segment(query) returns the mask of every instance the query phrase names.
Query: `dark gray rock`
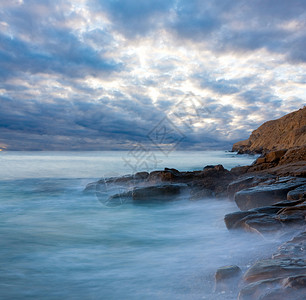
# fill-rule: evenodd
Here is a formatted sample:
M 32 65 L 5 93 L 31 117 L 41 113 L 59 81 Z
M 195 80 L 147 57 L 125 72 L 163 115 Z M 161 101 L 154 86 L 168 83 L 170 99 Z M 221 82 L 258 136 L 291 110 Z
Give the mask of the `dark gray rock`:
M 134 201 L 144 201 L 161 200 L 166 201 L 164 200 L 170 201 L 174 199 L 174 197 L 179 195 L 181 191 L 185 186 L 177 184 L 168 184 L 164 185 L 152 186 L 136 188 L 132 191 L 132 197 Z
M 306 179 L 302 178 L 298 178 L 284 183 L 277 183 L 269 185 L 256 186 L 251 188 L 245 189 L 240 191 L 235 194 L 234 198 L 237 205 L 241 210 L 246 210 L 250 209 L 274 204 L 281 201 L 287 199 L 287 193 L 292 190 L 304 184 Z
M 234 229 L 238 228 L 237 225 L 237 223 L 241 221 L 241 220 L 247 216 L 256 214 L 256 212 L 246 211 L 240 212 L 242 211 L 237 211 L 239 212 L 236 212 L 228 214 L 225 215 L 224 220 L 227 228 L 230 229 Z
M 134 175 L 134 179 L 139 180 L 144 180 L 148 178 L 149 174 L 148 172 L 139 172 Z
M 306 184 L 288 192 L 287 196 L 287 200 L 291 201 L 292 200 L 296 200 L 305 199 L 306 201 Z
M 227 190 L 228 197 L 231 199 L 235 199 L 234 198 L 235 193 L 241 190 L 259 185 L 259 184 L 267 181 L 270 180 L 269 182 L 270 184 L 274 182 L 276 177 L 268 174 L 266 175 L 258 176 L 252 175 L 243 177 L 233 181 L 228 185 Z

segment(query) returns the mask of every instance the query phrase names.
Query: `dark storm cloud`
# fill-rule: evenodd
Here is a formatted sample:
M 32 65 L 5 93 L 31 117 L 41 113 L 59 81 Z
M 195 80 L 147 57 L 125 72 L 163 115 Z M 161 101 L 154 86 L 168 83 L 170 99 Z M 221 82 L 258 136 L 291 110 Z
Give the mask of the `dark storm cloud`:
M 265 48 L 272 52 L 287 54 L 288 58 L 294 61 L 306 61 L 305 52 L 306 35 L 304 30 L 306 23 L 305 18 L 306 2 L 302 0 L 294 0 L 289 2 L 285 0 L 258 0 L 250 1 L 242 0 L 232 1 L 226 0 L 204 1 L 195 0 L 191 1 L 182 0 L 174 1 L 143 1 L 129 0 L 107 1 L 99 0 L 99 4 L 109 15 L 116 29 L 129 37 L 143 36 L 161 27 L 174 33 L 178 38 L 192 40 L 200 43 L 205 42 L 213 51 L 251 51 L 256 49 Z M 297 20 L 304 25 L 291 29 L 286 28 L 286 23 Z
M 114 105 L 106 99 L 101 99 L 99 103 L 92 103 L 75 101 L 71 102 L 67 102 L 62 99 L 57 100 L 53 103 L 45 103 L 37 101 L 19 101 L 1 97 L 0 126 L 1 134 L 0 141 L 5 139 L 5 137 L 14 142 L 10 149 L 17 149 L 20 144 L 24 145 L 24 141 L 17 138 L 21 135 L 32 137 L 32 142 L 27 149 L 43 149 L 47 150 L 49 144 L 44 144 L 43 140 L 52 140 L 58 144 L 59 136 L 61 142 L 65 141 L 66 148 L 83 149 L 95 150 L 108 149 L 115 149 L 121 141 L 126 149 L 132 141 L 137 142 L 148 143 L 147 134 L 163 116 L 162 112 L 157 110 L 149 103 L 143 107 L 139 106 L 136 101 L 123 99 L 117 99 L 118 103 Z M 93 140 L 93 143 L 89 143 L 88 140 Z M 86 139 L 86 145 L 83 144 Z
M 43 47 L 38 48 L 34 45 L 23 41 L 0 34 L 0 64 L 1 70 L 0 77 L 5 78 L 15 76 L 23 72 L 31 74 L 42 73 L 50 74 L 55 73 L 71 77 L 83 77 L 87 75 L 97 76 L 106 72 L 120 70 L 120 65 L 111 60 L 103 59 L 95 50 L 80 42 L 71 34 L 66 32 L 49 32 L 49 39 Z M 50 42 L 51 39 L 54 43 Z
M 170 10 L 174 8 L 176 0 L 170 0 L 166 1 L 162 0 L 148 0 L 144 1 L 132 0 L 117 0 L 113 1 L 101 0 L 97 0 L 92 9 L 96 9 L 97 6 L 108 13 L 112 21 L 114 28 L 130 37 L 139 35 L 143 35 L 153 31 L 159 28 L 163 28 L 163 21 L 169 17 Z

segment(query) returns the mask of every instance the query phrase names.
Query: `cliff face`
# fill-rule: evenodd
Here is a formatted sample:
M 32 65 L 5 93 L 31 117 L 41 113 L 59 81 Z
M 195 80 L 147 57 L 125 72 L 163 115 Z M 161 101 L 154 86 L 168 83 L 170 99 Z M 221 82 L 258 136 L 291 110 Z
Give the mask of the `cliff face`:
M 303 108 L 286 115 L 276 120 L 266 122 L 253 132 L 247 140 L 241 141 L 234 144 L 232 150 L 241 153 L 261 153 L 271 151 L 291 148 L 306 145 L 306 106 Z

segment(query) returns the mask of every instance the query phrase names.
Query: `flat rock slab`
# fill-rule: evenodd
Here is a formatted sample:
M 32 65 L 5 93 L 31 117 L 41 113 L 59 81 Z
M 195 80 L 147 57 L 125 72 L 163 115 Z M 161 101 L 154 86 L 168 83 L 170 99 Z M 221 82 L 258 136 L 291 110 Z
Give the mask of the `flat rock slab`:
M 266 206 L 271 205 L 284 200 L 287 199 L 287 193 L 292 190 L 306 183 L 306 179 L 302 178 L 298 178 L 288 182 L 272 184 L 270 185 L 266 185 L 258 186 L 242 190 L 236 193 L 234 197 L 236 203 L 238 207 L 242 210 L 248 210 L 254 208 Z
M 268 175 L 256 176 L 245 176 L 234 181 L 229 184 L 227 188 L 227 194 L 230 199 L 234 199 L 234 197 L 235 193 L 239 191 L 244 189 L 253 187 L 258 185 L 263 182 L 270 180 L 274 180 L 275 176 L 274 176 L 267 174 Z
M 305 300 L 306 289 L 306 276 L 302 275 L 295 276 L 291 276 L 286 278 L 278 278 L 266 280 L 259 281 L 248 285 L 241 290 L 238 296 L 238 300 Z
M 282 229 L 282 225 L 281 221 L 278 220 L 269 215 L 265 214 L 261 215 L 263 216 L 257 216 L 260 214 L 252 216 L 247 216 L 243 222 L 243 226 L 246 231 L 252 232 L 260 234 L 264 234 L 269 233 L 276 232 Z
M 250 283 L 267 279 L 280 278 L 285 278 L 291 276 L 302 274 L 306 274 L 306 261 L 301 259 L 279 258 L 274 259 L 269 259 L 258 261 L 251 267 L 248 270 L 244 275 L 244 281 Z

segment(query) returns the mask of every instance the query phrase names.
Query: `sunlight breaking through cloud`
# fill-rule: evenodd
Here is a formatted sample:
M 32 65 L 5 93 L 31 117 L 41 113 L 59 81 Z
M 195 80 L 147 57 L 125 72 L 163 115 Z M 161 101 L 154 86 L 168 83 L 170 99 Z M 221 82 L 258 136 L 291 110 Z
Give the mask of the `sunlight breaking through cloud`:
M 208 147 L 211 140 L 221 148 L 236 140 L 246 138 L 252 130 L 266 120 L 277 118 L 305 105 L 305 23 L 306 5 L 296 0 L 291 2 L 279 1 L 277 10 L 273 6 L 274 1 L 216 1 L 212 2 L 182 1 L 115 1 L 37 1 L 25 0 L 6 2 L 0 1 L 0 111 L 1 123 L 0 142 L 7 144 L 8 149 L 44 149 L 47 139 L 49 146 L 71 149 L 127 149 L 135 142 L 147 143 L 146 134 L 176 105 L 190 93 L 201 99 L 203 107 L 209 111 L 209 115 L 193 122 L 193 127 L 186 130 L 186 139 L 180 147 L 187 148 Z M 174 120 L 179 129 L 185 131 L 184 120 L 195 116 L 187 110 L 181 119 Z

